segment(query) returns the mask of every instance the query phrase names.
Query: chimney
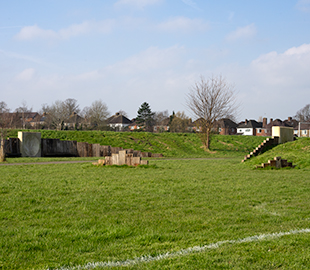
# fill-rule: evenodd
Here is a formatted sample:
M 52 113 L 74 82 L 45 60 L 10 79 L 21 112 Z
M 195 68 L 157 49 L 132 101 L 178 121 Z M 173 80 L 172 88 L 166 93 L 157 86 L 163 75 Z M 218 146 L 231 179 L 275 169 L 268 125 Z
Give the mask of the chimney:
M 263 127 L 264 129 L 267 125 L 267 118 L 263 118 Z
M 289 122 L 292 121 L 292 117 L 288 117 L 288 120 Z
M 248 120 L 246 118 L 245 120 L 245 125 L 249 124 L 248 123 Z
M 270 118 L 270 124 L 272 124 L 273 120 L 273 118 Z

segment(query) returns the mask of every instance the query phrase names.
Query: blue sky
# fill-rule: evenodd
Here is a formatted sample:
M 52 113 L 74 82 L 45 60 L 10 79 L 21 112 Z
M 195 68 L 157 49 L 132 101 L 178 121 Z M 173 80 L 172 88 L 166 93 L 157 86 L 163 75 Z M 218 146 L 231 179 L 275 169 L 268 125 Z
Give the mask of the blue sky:
M 271 1 L 227 0 L 210 1 L 206 0 L 93 0 L 86 1 L 72 0 L 61 1 L 59 0 L 13 1 L 0 0 L 0 101 L 5 101 L 10 109 L 14 110 L 24 102 L 35 111 L 40 110 L 43 103 L 51 105 L 54 101 L 75 98 L 82 109 L 99 99 L 106 103 L 111 114 L 121 110 L 126 111 L 130 119 L 135 117 L 139 106 L 145 101 L 149 103 L 153 111 L 182 111 L 191 116 L 185 101 L 189 89 L 202 75 L 206 77 L 222 75 L 236 87 L 238 101 L 241 105 L 238 120 L 257 119 L 261 117 L 285 119 L 289 116 L 294 116 L 299 109 L 310 103 L 310 0 L 275 0 Z

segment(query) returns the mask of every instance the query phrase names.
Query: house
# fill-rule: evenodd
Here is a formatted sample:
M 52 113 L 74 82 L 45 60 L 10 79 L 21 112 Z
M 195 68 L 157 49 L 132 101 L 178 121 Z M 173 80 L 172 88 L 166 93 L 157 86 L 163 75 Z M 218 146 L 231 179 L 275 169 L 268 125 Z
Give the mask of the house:
M 218 134 L 225 135 L 235 135 L 237 132 L 237 126 L 238 126 L 235 122 L 228 118 L 223 118 L 215 122 L 214 128 L 220 133 Z
M 133 122 L 126 117 L 119 113 L 116 113 L 116 114 L 107 119 L 107 125 L 111 127 L 110 128 L 120 131 L 124 130 L 127 127 Z
M 132 119 L 131 120 L 131 124 L 128 125 L 129 130 L 132 131 L 138 130 L 141 129 L 141 126 L 137 123 L 135 118 L 134 118 Z
M 290 117 L 288 117 L 288 119 L 283 121 L 279 119 L 276 119 L 274 120 L 271 118 L 269 123 L 267 125 L 267 118 L 263 118 L 262 127 L 262 128 L 257 129 L 256 136 L 272 136 L 272 127 L 274 126 L 293 127 L 297 124 L 298 124 L 298 121 L 293 119 Z
M 256 136 L 257 133 L 261 132 L 263 125 L 261 122 L 258 122 L 254 120 L 248 120 L 246 119 L 245 121 L 238 124 L 237 129 L 237 134 L 242 135 L 247 135 Z
M 294 129 L 294 134 L 299 137 L 310 137 L 310 121 L 309 123 L 307 122 L 301 122 L 295 126 Z
M 74 112 L 65 120 L 63 125 L 65 129 L 75 129 L 80 127 L 82 122 L 83 122 L 84 118 L 79 115 L 75 112 Z
M 170 118 L 168 117 L 164 119 L 158 123 L 156 123 L 153 127 L 153 131 L 156 132 L 162 132 L 169 131 L 169 126 Z

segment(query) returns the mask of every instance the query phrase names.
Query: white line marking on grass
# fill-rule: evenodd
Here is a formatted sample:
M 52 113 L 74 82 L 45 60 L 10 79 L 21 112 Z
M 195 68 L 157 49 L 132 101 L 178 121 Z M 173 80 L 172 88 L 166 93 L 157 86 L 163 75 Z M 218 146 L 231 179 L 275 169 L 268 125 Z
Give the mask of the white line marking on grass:
M 87 270 L 91 269 L 100 268 L 114 267 L 134 265 L 142 263 L 147 263 L 147 262 L 164 260 L 164 259 L 182 256 L 194 253 L 203 252 L 207 250 L 219 248 L 221 245 L 229 243 L 230 244 L 246 243 L 250 242 L 270 240 L 270 239 L 279 238 L 283 236 L 290 235 L 306 233 L 310 233 L 310 228 L 305 228 L 307 229 L 293 230 L 287 232 L 283 232 L 267 234 L 256 235 L 236 240 L 227 240 L 209 244 L 209 245 L 191 247 L 186 249 L 182 249 L 179 251 L 173 252 L 169 252 L 155 256 L 145 256 L 139 257 L 132 259 L 128 259 L 124 261 L 92 262 L 86 264 L 81 266 L 81 265 L 70 267 L 62 267 L 54 270 Z

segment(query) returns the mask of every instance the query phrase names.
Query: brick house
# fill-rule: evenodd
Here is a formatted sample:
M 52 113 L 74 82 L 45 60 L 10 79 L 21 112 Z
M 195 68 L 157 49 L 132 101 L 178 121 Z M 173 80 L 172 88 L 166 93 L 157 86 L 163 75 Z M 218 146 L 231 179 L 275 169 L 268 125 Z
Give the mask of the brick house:
M 216 122 L 214 126 L 214 130 L 215 129 L 220 133 L 218 134 L 225 135 L 235 135 L 237 132 L 237 128 L 238 124 L 237 124 L 233 121 L 227 118 L 224 118 L 217 121 Z

